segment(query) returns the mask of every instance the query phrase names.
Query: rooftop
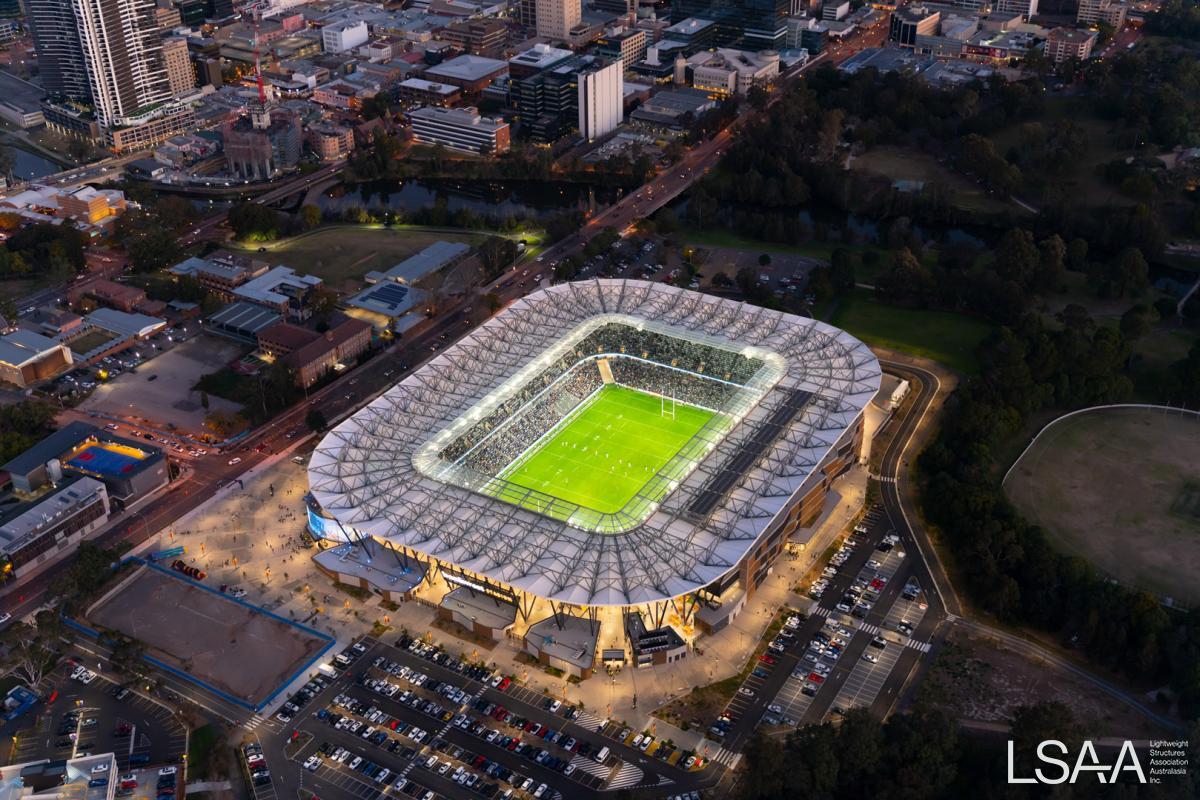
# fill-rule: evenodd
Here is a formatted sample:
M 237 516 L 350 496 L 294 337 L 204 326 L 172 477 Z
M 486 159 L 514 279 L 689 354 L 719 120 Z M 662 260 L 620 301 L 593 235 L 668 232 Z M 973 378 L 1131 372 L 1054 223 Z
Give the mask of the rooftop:
M 509 62 L 480 56 L 465 54 L 426 70 L 425 74 L 429 76 L 469 81 L 483 80 L 501 71 L 507 71 Z
M 100 308 L 86 315 L 85 321 L 93 325 L 121 336 L 142 338 L 149 336 L 166 327 L 166 321 L 159 318 L 137 313 L 129 313 L 114 309 L 106 308 Z
M 13 552 L 26 544 L 31 538 L 35 538 L 47 524 L 58 522 L 60 514 L 69 513 L 90 501 L 105 486 L 101 481 L 85 476 L 66 477 L 57 488 L 28 503 L 22 503 L 0 518 L 0 552 Z
M 764 309 L 747 310 L 743 303 L 656 283 L 603 279 L 552 286 L 519 299 L 430 360 L 328 433 L 313 452 L 308 470 L 311 493 L 326 513 L 365 536 L 374 536 L 539 597 L 581 605 L 632 605 L 676 597 L 709 584 L 739 563 L 806 482 L 877 392 L 881 373 L 877 359 L 866 346 L 847 333 L 815 320 Z M 580 327 L 603 325 L 612 320 L 653 329 L 680 341 L 720 341 L 723 348 L 769 355 L 777 378 L 691 466 L 644 520 L 618 535 L 596 532 L 431 475 L 414 461 L 432 447 L 437 451 L 464 415 L 498 406 L 569 345 Z
M 439 241 L 428 246 L 421 251 L 388 269 L 381 274 L 386 278 L 404 283 L 412 283 L 469 253 L 471 249 L 466 243 Z
M 233 292 L 238 298 L 268 305 L 280 305 L 288 302 L 295 294 L 304 292 L 322 285 L 322 280 L 318 277 L 310 275 L 300 275 L 287 266 L 276 266 L 260 276 L 249 281 L 234 289 Z
M 563 614 L 541 620 L 531 625 L 526 634 L 526 640 L 530 642 L 541 652 L 584 669 L 591 668 L 594 664 L 597 637 L 600 625 L 585 618 Z
M 20 366 L 36 359 L 60 346 L 55 340 L 24 329 L 19 329 L 0 336 L 0 362 L 13 366 Z
M 539 43 L 508 60 L 510 64 L 537 69 L 544 69 L 560 61 L 573 55 L 573 51 L 561 48 L 556 48 L 544 43 Z

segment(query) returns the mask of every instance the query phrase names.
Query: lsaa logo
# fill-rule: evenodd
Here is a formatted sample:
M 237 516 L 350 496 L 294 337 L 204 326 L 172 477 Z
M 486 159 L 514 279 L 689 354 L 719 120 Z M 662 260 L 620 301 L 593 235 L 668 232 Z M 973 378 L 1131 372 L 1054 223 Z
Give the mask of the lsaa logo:
M 1140 784 L 1148 782 L 1137 754 L 1131 741 L 1125 740 L 1114 763 L 1108 764 L 1101 761 L 1091 741 L 1085 739 L 1071 764 L 1069 746 L 1058 740 L 1044 740 L 1036 747 L 1036 758 L 1042 765 L 1034 769 L 1034 777 L 1016 777 L 1015 772 L 1014 742 L 1009 739 L 1007 755 L 1008 784 L 1051 784 L 1074 783 L 1091 773 L 1100 784 L 1112 784 L 1122 777 L 1123 773 L 1132 773 Z

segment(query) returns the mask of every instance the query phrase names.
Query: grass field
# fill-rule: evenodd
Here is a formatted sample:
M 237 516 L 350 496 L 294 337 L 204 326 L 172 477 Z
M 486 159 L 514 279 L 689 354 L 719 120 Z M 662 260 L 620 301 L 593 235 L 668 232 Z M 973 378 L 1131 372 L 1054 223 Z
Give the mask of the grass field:
M 904 308 L 880 302 L 869 290 L 859 288 L 854 290 L 838 304 L 828 322 L 847 331 L 867 343 L 933 359 L 964 373 L 977 372 L 978 366 L 975 350 L 991 331 L 986 322 L 957 313 Z
M 853 159 L 852 169 L 883 175 L 893 180 L 919 181 L 940 184 L 947 192 L 951 203 L 959 208 L 984 213 L 997 213 L 1010 212 L 1023 215 L 1027 213 L 1019 206 L 995 195 L 990 194 L 977 184 L 926 153 L 913 149 L 886 146 L 872 149 Z
M 285 264 L 299 272 L 319 276 L 332 290 L 347 291 L 357 288 L 366 273 L 373 270 L 386 270 L 438 241 L 464 242 L 474 246 L 483 240 L 483 235 L 446 233 L 406 229 L 402 227 L 330 226 L 278 242 L 261 245 L 268 252 L 257 255 L 258 245 L 246 249 L 257 257 Z
M 622 509 L 638 492 L 713 416 L 713 412 L 680 403 L 675 404 L 674 417 L 663 416 L 661 397 L 620 386 L 607 385 L 585 402 L 557 431 L 500 475 L 510 482 L 604 514 L 614 513 Z
M 1005 482 L 1005 492 L 1022 514 L 1042 527 L 1060 550 L 1083 558 L 1124 583 L 1164 595 L 1193 606 L 1200 602 L 1200 586 L 1195 577 L 1200 571 L 1200 418 L 1140 409 L 1110 409 L 1087 412 L 1058 422 L 1019 460 Z

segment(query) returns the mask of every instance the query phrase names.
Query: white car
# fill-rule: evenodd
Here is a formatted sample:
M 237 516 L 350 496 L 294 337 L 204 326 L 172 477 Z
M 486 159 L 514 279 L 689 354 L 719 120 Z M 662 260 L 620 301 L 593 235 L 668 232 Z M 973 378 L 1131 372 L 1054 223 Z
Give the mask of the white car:
M 236 465 L 242 462 L 240 457 L 235 457 L 226 462 L 231 466 Z
M 320 760 L 318 756 L 314 755 L 308 758 L 303 764 L 304 768 L 310 771 L 316 771 L 316 770 L 320 764 Z
M 84 673 L 79 677 L 79 681 L 86 685 L 91 683 L 96 679 L 97 675 L 89 670 L 84 670 Z
M 110 767 L 109 763 L 105 762 L 94 765 L 91 769 L 91 773 L 96 774 L 100 773 L 104 773 L 108 771 Z

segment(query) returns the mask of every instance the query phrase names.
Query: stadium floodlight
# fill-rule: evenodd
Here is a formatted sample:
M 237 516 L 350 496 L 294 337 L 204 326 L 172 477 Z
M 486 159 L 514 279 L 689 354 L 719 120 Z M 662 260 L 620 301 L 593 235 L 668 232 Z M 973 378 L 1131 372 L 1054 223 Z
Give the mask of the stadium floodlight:
M 824 323 L 660 284 L 620 279 L 557 285 L 523 297 L 440 353 L 328 434 L 309 460 L 310 491 L 326 514 L 357 530 L 530 594 L 580 605 L 633 605 L 672 598 L 705 586 L 737 565 L 808 480 L 820 480 L 819 466 L 859 417 L 880 384 L 879 363 L 862 342 Z

